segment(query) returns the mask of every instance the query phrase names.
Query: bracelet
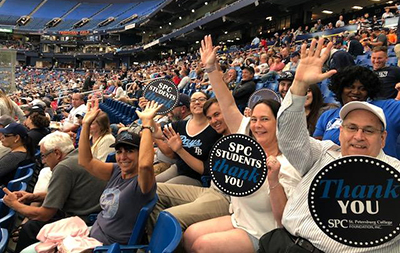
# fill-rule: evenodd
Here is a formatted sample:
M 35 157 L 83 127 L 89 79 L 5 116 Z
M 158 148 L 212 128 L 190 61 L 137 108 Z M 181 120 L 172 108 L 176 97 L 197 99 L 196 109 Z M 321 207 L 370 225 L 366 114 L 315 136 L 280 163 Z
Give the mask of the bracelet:
M 213 65 L 212 66 L 208 68 L 204 68 L 203 70 L 207 73 L 210 73 L 216 70 L 216 65 L 215 64 Z
M 278 186 L 280 185 L 279 181 L 278 183 L 271 187 L 269 187 L 269 189 L 270 191 L 274 189 Z

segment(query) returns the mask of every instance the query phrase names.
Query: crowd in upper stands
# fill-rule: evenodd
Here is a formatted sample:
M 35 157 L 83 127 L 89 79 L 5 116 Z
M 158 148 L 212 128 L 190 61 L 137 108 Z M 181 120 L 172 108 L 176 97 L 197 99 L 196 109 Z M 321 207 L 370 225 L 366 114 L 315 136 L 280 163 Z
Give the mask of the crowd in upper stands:
M 66 242 L 51 239 L 51 231 L 63 232 L 66 238 L 76 227 L 54 222 L 78 215 L 84 222 L 73 224 L 86 232 L 80 236 L 91 247 L 116 243 L 127 244 L 141 208 L 158 195 L 158 200 L 147 226 L 147 234 L 151 236 L 160 211 L 166 210 L 178 220 L 184 233 L 177 251 L 196 252 L 257 252 L 260 238 L 267 233 L 278 242 L 284 240 L 276 235 L 305 239 L 313 247 L 307 250 L 297 245 L 291 252 L 357 252 L 330 239 L 325 234 L 306 231 L 317 227 L 304 209 L 307 201 L 299 202 L 308 192 L 306 180 L 329 161 L 351 154 L 369 155 L 385 161 L 400 171 L 400 63 L 400 48 L 396 29 L 383 28 L 384 20 L 395 15 L 390 11 L 398 6 L 388 6 L 380 19 L 366 14 L 355 20 L 345 21 L 341 15 L 337 22 L 324 25 L 320 19 L 311 27 L 289 29 L 268 39 L 256 37 L 244 47 L 223 45 L 215 48 L 209 35 L 202 40 L 200 52 L 171 57 L 110 71 L 53 69 L 48 70 L 18 66 L 16 74 L 16 91 L 6 95 L 6 90 L 0 90 L 0 182 L 5 185 L 15 177 L 19 167 L 35 162 L 35 187 L 29 191 L 10 191 L 6 189 L 0 208 L 10 207 L 27 218 L 10 235 L 16 243 L 16 252 L 41 252 Z M 249 134 L 260 144 L 267 155 L 268 178 L 258 192 L 245 197 L 230 197 L 222 193 L 208 178 L 207 160 L 210 150 L 218 139 L 232 133 Z M 158 78 L 170 79 L 181 92 L 177 106 L 166 115 L 156 115 L 161 105 L 143 98 L 143 90 L 148 83 Z M 348 24 L 357 24 L 357 30 L 313 40 L 297 40 L 297 36 L 340 28 Z M 263 87 L 276 92 L 280 101 L 262 100 L 249 108 L 249 97 Z M 399 238 L 370 250 L 376 252 L 399 252 Z M 364 119 L 345 109 L 353 103 Z M 90 222 L 89 215 L 99 213 L 89 232 L 86 226 Z M 304 150 L 292 151 L 290 141 L 302 144 Z M 336 152 L 329 157 L 321 147 L 325 145 Z M 4 48 L 21 47 L 5 43 Z M 361 248 L 359 252 L 367 252 L 369 248 Z M 271 252 L 261 247 L 260 252 Z M 287 230 L 274 230 L 283 227 Z

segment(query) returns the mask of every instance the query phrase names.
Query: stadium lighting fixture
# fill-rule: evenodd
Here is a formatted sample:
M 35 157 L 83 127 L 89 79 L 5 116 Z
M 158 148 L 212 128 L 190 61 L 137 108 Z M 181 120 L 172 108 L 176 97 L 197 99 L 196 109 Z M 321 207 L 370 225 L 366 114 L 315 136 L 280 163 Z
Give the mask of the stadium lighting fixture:
M 143 35 L 144 34 L 147 32 L 143 31 Z
M 227 31 L 223 32 L 226 34 L 229 32 Z
M 191 10 L 193 14 L 195 11 L 194 9 Z
M 171 22 L 168 23 L 171 27 L 172 23 Z
M 240 40 L 240 38 L 236 38 L 236 40 Z
M 331 14 L 334 12 L 327 10 L 323 10 L 322 13 L 327 14 Z
M 198 42 L 200 41 L 196 41 L 196 44 L 200 43 Z
M 268 16 L 267 18 L 266 16 L 266 20 L 272 21 L 272 16 Z
M 359 10 L 363 9 L 363 7 L 359 6 L 353 6 L 352 9 Z
M 208 5 L 208 2 L 205 2 L 205 5 Z
M 162 26 L 160 26 L 160 29 L 162 29 Z
M 182 17 L 180 15 L 179 19 L 182 20 Z

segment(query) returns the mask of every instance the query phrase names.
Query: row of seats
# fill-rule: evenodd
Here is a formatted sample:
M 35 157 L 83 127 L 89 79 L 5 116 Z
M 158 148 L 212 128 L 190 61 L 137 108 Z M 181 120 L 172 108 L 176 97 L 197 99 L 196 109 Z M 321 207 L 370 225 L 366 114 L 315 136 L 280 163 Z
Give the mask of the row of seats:
M 43 164 L 41 162 L 41 155 L 40 150 L 37 150 L 35 154 L 35 162 L 27 165 L 18 167 L 14 175 L 14 179 L 8 182 L 7 187 L 10 191 L 25 191 L 32 192 L 40 171 L 43 167 Z M 0 226 L 1 230 L 0 235 L 0 253 L 5 252 L 9 237 L 10 232 L 13 228 L 15 223 L 16 213 L 15 211 L 4 204 L 2 199 L 5 195 L 3 191 L 0 191 Z
M 138 117 L 136 113 L 136 108 L 126 103 L 109 98 L 106 98 L 103 103 L 99 105 L 101 110 L 107 113 L 110 119 L 110 123 L 118 123 L 122 122 L 124 125 L 128 125 L 137 119 Z
M 141 245 L 147 221 L 151 212 L 152 212 L 158 200 L 157 194 L 154 199 L 144 206 L 140 211 L 128 243 L 127 245 L 121 245 L 116 243 L 111 245 L 96 247 L 93 252 L 111 252 L 132 251 L 140 249 L 145 250 L 145 252 L 162 253 L 172 253 L 178 245 L 182 236 L 181 226 L 174 216 L 163 210 L 159 215 L 154 230 L 148 245 Z

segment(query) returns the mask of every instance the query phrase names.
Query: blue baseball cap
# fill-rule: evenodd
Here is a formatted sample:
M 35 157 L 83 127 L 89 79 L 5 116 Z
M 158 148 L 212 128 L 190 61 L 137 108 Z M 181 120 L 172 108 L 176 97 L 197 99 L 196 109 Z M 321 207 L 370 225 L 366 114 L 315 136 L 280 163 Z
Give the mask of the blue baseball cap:
M 0 129 L 0 133 L 4 134 L 5 135 L 9 134 L 20 135 L 18 136 L 23 137 L 27 136 L 28 132 L 26 128 L 21 124 L 17 123 L 11 123 L 9 124 L 3 128 Z
M 139 148 L 140 142 L 140 136 L 137 134 L 126 131 L 124 131 L 117 135 L 117 137 L 115 143 L 110 145 L 110 147 L 114 147 L 116 150 L 121 146 L 130 146 L 134 148 Z

